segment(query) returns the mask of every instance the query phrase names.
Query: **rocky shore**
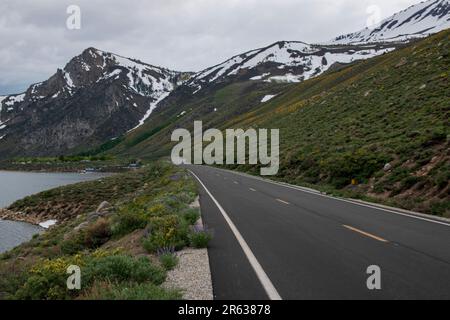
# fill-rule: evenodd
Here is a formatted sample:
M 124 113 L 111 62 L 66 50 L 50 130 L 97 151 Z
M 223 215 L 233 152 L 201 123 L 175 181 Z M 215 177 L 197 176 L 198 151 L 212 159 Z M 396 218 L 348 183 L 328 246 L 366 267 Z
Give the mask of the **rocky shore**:
M 22 212 L 15 212 L 8 209 L 4 209 L 0 208 L 0 220 L 8 220 L 13 221 L 24 222 L 36 225 L 39 225 L 40 223 L 50 219 L 43 219 L 37 216 L 33 215 L 26 214 Z

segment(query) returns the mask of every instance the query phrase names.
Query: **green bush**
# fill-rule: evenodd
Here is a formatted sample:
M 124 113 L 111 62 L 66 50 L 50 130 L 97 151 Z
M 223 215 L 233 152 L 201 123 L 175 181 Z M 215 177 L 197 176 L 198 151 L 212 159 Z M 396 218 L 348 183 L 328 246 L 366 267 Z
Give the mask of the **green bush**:
M 149 225 L 149 233 L 143 240 L 143 246 L 149 253 L 154 253 L 162 249 L 171 248 L 180 249 L 186 245 L 188 238 L 188 225 L 182 221 L 180 217 L 176 215 L 167 215 L 160 217 L 151 217 Z
M 81 231 L 71 235 L 61 243 L 61 252 L 67 255 L 72 255 L 82 251 L 85 249 L 85 233 Z
M 183 215 L 182 216 L 186 222 L 190 225 L 194 225 L 199 218 L 200 218 L 200 213 L 199 215 L 198 209 L 188 208 L 183 211 Z
M 212 238 L 212 235 L 207 231 L 194 231 L 189 234 L 189 241 L 191 246 L 195 248 L 205 248 L 207 247 L 209 242 Z
M 418 183 L 422 180 L 420 177 L 414 176 L 410 176 L 408 177 L 402 181 L 402 190 L 407 190 L 409 189 Z
M 176 266 L 177 265 L 179 260 L 177 256 L 173 254 L 169 253 L 166 253 L 159 256 L 159 259 L 163 267 L 167 270 L 173 270 Z
M 178 300 L 182 298 L 181 292 L 177 290 L 170 290 L 161 288 L 149 283 L 138 284 L 134 283 L 128 283 L 112 284 L 108 282 L 96 282 L 86 295 L 81 298 L 87 300 Z
M 149 220 L 142 214 L 126 208 L 127 209 L 123 209 L 115 216 L 112 228 L 112 234 L 115 236 L 122 236 L 130 233 L 136 230 L 145 228 Z
M 365 181 L 376 172 L 382 168 L 387 161 L 386 157 L 378 155 L 363 149 L 359 149 L 354 152 L 347 152 L 342 154 L 338 154 L 328 161 L 323 164 L 323 171 L 327 172 L 330 177 L 331 183 L 337 188 L 342 188 L 350 184 L 352 179 L 355 179 L 359 181 Z
M 66 282 L 68 276 L 66 272 L 68 267 L 71 265 L 82 265 L 82 261 L 77 255 L 72 257 L 61 258 L 50 260 L 46 260 L 39 262 L 27 272 L 24 273 L 27 275 L 26 280 L 17 291 L 14 296 L 14 299 L 37 300 L 59 300 L 70 299 L 79 292 L 68 290 Z
M 94 259 L 88 263 L 83 270 L 84 278 L 84 283 L 90 284 L 97 280 L 119 281 L 140 282 L 149 281 L 156 285 L 158 285 L 164 282 L 166 275 L 164 270 L 152 264 L 150 260 L 146 257 L 135 259 L 129 256 L 123 255 L 116 255 L 114 256 L 108 256 Z

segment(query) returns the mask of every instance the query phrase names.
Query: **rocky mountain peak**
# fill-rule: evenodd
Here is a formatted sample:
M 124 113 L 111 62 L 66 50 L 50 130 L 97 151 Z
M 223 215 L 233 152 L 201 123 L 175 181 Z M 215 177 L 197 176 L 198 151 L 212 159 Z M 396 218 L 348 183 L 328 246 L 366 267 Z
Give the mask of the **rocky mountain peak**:
M 441 31 L 450 28 L 450 0 L 429 0 L 412 6 L 395 14 L 388 18 L 383 20 L 378 26 L 373 29 L 366 28 L 357 32 L 339 36 L 332 40 L 330 44 L 358 44 L 382 42 L 404 42 L 413 39 L 422 38 Z

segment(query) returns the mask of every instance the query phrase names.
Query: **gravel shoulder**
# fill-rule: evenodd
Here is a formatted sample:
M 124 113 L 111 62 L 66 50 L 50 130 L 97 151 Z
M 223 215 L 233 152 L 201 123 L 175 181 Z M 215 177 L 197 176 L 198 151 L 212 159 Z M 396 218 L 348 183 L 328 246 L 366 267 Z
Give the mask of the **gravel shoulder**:
M 213 291 L 211 273 L 207 248 L 202 249 L 187 248 L 178 252 L 177 256 L 179 260 L 177 267 L 175 269 L 168 272 L 166 281 L 163 287 L 170 288 L 181 289 L 183 294 L 183 299 L 188 300 L 213 300 Z M 193 208 L 200 208 L 199 197 L 189 206 Z M 203 225 L 201 217 L 197 222 L 198 225 Z

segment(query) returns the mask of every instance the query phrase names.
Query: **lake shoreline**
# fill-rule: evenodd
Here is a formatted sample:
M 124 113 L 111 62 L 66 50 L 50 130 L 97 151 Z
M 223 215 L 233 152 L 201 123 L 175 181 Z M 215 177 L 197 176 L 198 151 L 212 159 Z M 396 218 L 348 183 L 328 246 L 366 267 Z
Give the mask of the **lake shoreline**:
M 39 225 L 47 220 L 42 221 L 36 217 L 32 215 L 26 215 L 21 212 L 18 212 L 12 211 L 6 208 L 0 208 L 0 220 L 8 221 L 21 222 L 31 224 L 36 226 L 40 226 Z
M 0 253 L 11 249 L 31 239 L 33 235 L 44 232 L 54 224 L 64 220 L 54 215 L 48 215 L 41 211 L 26 212 L 26 210 L 16 210 L 12 207 L 16 203 L 22 201 L 27 198 L 55 189 L 66 186 L 70 186 L 89 181 L 100 180 L 115 174 L 111 172 L 89 172 L 85 174 L 78 172 L 32 171 L 8 170 L 0 169 L 0 234 Z M 64 206 L 64 200 L 59 205 Z M 49 208 L 55 204 L 48 204 Z

